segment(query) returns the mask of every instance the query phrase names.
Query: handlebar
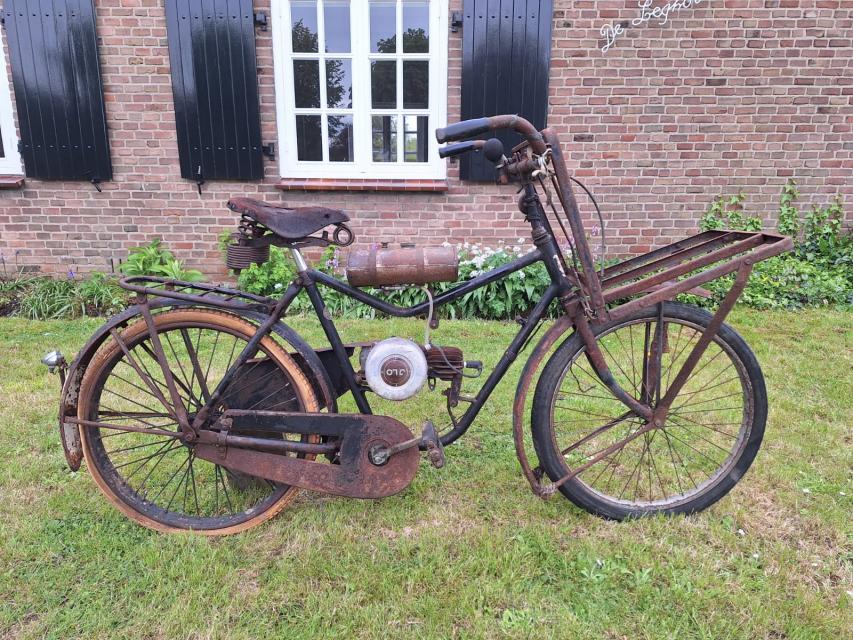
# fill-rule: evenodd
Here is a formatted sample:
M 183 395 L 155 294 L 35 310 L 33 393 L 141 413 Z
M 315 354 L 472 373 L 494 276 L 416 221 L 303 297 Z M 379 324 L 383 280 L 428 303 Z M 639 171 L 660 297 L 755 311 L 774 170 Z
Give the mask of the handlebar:
M 541 134 L 529 121 L 516 115 L 508 114 L 461 121 L 436 130 L 436 138 L 439 143 L 458 141 L 473 137 L 489 131 L 501 129 L 512 129 L 521 135 L 528 141 L 533 152 L 540 155 L 546 152 L 546 147 Z
M 445 158 L 454 156 L 474 150 L 474 151 L 478 151 L 485 145 L 485 141 L 481 140 L 471 140 L 446 146 L 439 149 L 439 155 L 441 158 Z
M 484 118 L 470 119 L 451 124 L 444 128 L 440 128 L 436 130 L 436 138 L 439 143 L 449 142 L 467 139 L 491 130 L 490 118 Z

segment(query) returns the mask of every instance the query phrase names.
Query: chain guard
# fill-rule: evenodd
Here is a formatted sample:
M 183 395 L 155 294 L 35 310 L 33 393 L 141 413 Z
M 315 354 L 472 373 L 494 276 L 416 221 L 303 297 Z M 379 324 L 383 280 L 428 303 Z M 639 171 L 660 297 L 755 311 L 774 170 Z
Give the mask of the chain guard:
M 378 466 L 371 463 L 368 456 L 370 449 L 377 446 L 390 447 L 412 439 L 413 435 L 405 425 L 388 416 L 352 414 L 300 413 L 232 410 L 224 413 L 219 423 L 230 424 L 229 433 L 237 435 L 242 431 L 284 433 L 324 436 L 328 439 L 340 438 L 340 447 L 334 464 L 323 461 L 214 444 L 195 444 L 196 456 L 226 468 L 272 481 L 330 494 L 358 498 L 380 498 L 396 494 L 408 486 L 416 474 L 419 463 L 418 447 L 405 449 L 391 456 L 385 464 Z

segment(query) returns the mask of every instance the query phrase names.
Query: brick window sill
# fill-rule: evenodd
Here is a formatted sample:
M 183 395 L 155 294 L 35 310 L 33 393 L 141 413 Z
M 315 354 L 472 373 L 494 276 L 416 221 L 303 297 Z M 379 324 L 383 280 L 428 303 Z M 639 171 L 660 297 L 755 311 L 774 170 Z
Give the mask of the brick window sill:
M 7 189 L 5 190 L 19 189 L 23 187 L 25 182 L 25 177 L 20 175 L 0 175 L 0 190 Z
M 382 180 L 352 179 L 300 178 L 283 178 L 275 185 L 279 189 L 285 191 L 294 191 L 298 190 L 313 191 L 376 192 L 380 191 L 393 192 L 444 192 L 448 190 L 448 182 L 444 180 L 380 179 Z

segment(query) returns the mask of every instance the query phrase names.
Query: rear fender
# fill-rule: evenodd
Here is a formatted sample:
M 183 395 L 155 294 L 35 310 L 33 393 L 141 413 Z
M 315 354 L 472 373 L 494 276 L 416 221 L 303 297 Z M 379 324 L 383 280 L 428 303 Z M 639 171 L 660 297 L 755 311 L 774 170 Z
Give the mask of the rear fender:
M 80 468 L 83 456 L 80 434 L 78 425 L 65 420 L 69 417 L 76 418 L 81 381 L 93 357 L 110 336 L 110 330 L 122 330 L 140 315 L 139 307 L 134 305 L 110 319 L 95 332 L 80 350 L 69 367 L 60 397 L 59 418 L 59 432 L 68 465 L 73 472 Z M 277 322 L 271 331 L 287 344 L 295 360 L 311 382 L 320 405 L 332 413 L 337 412 L 336 398 L 340 395 L 335 390 L 330 377 L 319 356 L 296 331 L 282 322 Z M 192 307 L 194 303 L 170 299 L 156 298 L 150 300 L 149 305 L 152 309 L 167 307 L 179 308 Z M 259 325 L 269 317 L 261 312 L 247 311 L 237 312 L 228 311 Z

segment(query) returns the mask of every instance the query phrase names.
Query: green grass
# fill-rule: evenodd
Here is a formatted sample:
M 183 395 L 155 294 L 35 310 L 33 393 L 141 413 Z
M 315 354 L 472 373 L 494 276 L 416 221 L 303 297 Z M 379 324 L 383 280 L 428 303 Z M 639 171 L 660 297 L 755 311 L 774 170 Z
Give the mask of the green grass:
M 196 536 L 164 536 L 136 526 L 109 505 L 84 469 L 77 473 L 67 471 L 56 429 L 58 383 L 37 361 L 51 347 L 72 355 L 98 325 L 98 320 L 40 322 L 0 319 L 0 636 L 4 638 L 254 638 L 258 637 L 317 638 L 850 638 L 853 627 L 851 433 L 853 410 L 853 315 L 828 311 L 764 313 L 737 309 L 732 320 L 756 351 L 767 378 L 771 411 L 764 446 L 751 471 L 729 496 L 706 512 L 693 517 L 610 523 L 586 514 L 558 496 L 546 502 L 530 494 L 512 447 L 510 413 L 519 366 L 515 365 L 466 438 L 447 450 L 448 466 L 438 471 L 424 463 L 409 490 L 381 501 L 356 501 L 306 493 L 273 521 L 242 535 L 212 540 Z M 493 364 L 518 326 L 498 323 L 444 322 L 436 335 L 437 343 L 463 346 L 466 356 Z M 419 323 L 344 321 L 340 325 L 347 339 L 421 334 Z M 428 416 L 444 426 L 440 399 L 424 392 L 415 402 L 382 406 L 414 428 Z M 298 318 L 293 322 L 317 342 L 317 325 Z

